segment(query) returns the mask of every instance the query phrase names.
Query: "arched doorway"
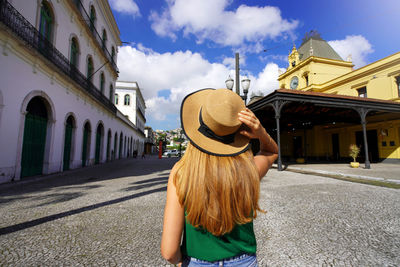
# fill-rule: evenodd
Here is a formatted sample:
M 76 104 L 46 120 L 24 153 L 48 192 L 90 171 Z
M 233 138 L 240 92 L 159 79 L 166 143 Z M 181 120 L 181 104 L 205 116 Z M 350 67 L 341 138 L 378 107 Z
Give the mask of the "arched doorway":
M 119 148 L 119 158 L 122 158 L 123 152 L 123 135 L 121 131 L 119 145 L 120 145 Z
M 131 137 L 130 140 L 131 140 L 130 144 L 130 148 L 131 154 L 130 155 L 132 158 L 133 152 L 133 137 Z
M 106 156 L 106 160 L 107 162 L 111 160 L 111 152 L 110 154 L 111 146 L 111 142 L 112 134 L 110 129 L 108 132 L 107 141 Z
M 63 159 L 63 171 L 68 170 L 70 169 L 72 145 L 73 134 L 73 130 L 75 127 L 75 121 L 72 115 L 71 115 L 67 118 L 66 122 L 65 127 L 64 150 Z
M 117 148 L 118 148 L 117 144 L 118 140 L 118 136 L 116 132 L 114 138 L 114 149 L 112 157 L 113 161 L 116 157 L 117 153 Z
M 125 157 L 127 150 L 127 138 L 125 135 L 124 140 L 124 148 L 123 152 L 124 150 L 123 157 Z
M 96 139 L 95 156 L 95 164 L 99 164 L 102 155 L 101 150 L 102 152 L 102 143 L 104 132 L 104 128 L 102 124 L 100 123 L 97 128 L 96 133 Z
M 42 98 L 37 96 L 30 101 L 27 106 L 24 127 L 23 143 L 21 165 L 21 178 L 24 177 L 43 174 L 43 165 L 46 142 L 46 138 L 48 117 L 46 106 Z
M 87 166 L 88 160 L 90 157 L 90 144 L 91 130 L 90 123 L 88 122 L 86 122 L 84 126 L 83 136 L 82 151 L 82 167 L 83 167 Z

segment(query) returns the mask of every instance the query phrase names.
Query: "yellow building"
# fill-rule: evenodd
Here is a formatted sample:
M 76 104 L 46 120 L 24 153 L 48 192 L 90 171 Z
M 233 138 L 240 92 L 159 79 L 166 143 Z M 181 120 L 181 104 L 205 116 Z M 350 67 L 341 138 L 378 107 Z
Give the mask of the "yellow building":
M 317 34 L 307 36 L 298 49 L 294 46 L 288 57 L 289 68 L 278 78 L 280 89 L 260 99 L 249 102 L 249 108 L 253 110 L 260 119 L 265 127 L 269 128 L 280 144 L 280 161 L 293 161 L 299 158 L 304 158 L 308 161 L 318 160 L 341 161 L 350 161 L 348 150 L 350 144 L 356 144 L 362 148 L 358 161 L 365 162 L 366 168 L 370 167 L 370 162 L 400 162 L 400 52 L 387 57 L 355 70 L 350 57 L 344 60 L 336 53 L 332 47 Z

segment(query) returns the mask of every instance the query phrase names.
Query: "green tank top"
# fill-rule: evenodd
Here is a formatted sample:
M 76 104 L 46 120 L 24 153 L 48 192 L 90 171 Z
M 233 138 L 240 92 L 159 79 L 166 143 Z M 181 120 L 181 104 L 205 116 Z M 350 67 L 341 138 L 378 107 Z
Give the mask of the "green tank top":
M 182 253 L 187 256 L 196 258 L 197 259 L 211 262 L 233 257 L 239 255 L 246 253 L 249 254 L 256 254 L 256 241 L 253 228 L 253 221 L 242 225 L 236 225 L 230 233 L 220 236 L 215 236 L 203 229 L 194 227 L 185 219 L 184 235 L 182 245 Z

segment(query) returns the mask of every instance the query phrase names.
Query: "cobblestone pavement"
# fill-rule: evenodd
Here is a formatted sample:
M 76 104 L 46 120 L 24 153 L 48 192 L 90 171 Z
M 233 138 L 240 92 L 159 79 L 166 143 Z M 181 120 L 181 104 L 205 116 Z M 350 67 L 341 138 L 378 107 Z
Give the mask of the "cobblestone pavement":
M 159 250 L 167 180 L 169 171 L 176 159 L 153 159 L 130 159 L 68 172 L 36 181 L 11 185 L 0 185 L 0 266 L 167 266 L 166 262 L 161 258 Z M 260 205 L 268 211 L 254 220 L 258 244 L 258 260 L 260 266 L 400 266 L 400 195 L 398 190 L 342 181 L 321 177 L 288 172 L 278 172 L 273 168 L 262 181 Z

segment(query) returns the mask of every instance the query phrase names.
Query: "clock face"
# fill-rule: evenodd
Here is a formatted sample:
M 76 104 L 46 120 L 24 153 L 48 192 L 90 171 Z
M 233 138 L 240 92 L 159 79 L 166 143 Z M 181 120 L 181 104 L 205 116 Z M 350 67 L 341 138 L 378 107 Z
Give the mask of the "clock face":
M 291 79 L 290 86 L 291 89 L 296 89 L 298 85 L 298 78 L 299 77 L 295 76 Z

